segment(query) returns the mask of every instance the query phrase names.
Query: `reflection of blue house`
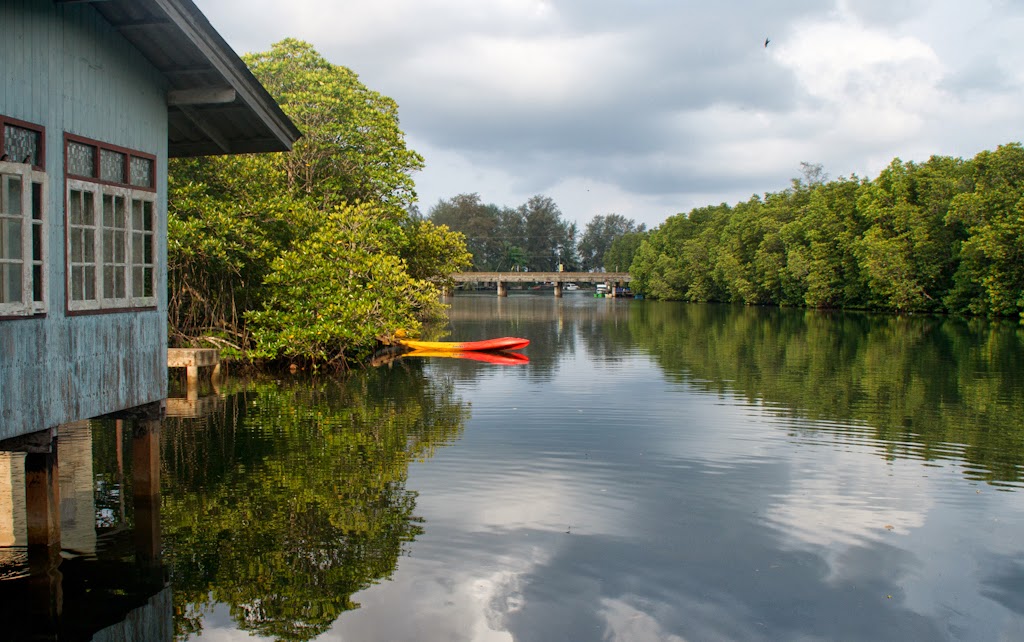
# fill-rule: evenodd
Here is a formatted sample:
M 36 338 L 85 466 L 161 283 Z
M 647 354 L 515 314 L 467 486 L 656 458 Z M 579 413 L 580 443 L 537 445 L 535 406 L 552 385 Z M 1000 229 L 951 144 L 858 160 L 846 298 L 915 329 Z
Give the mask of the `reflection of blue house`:
M 5 38 L 0 56 L 0 382 L 0 439 L 51 428 L 56 425 L 160 402 L 166 395 L 167 364 L 166 237 L 167 162 L 169 157 L 288 150 L 300 133 L 190 0 L 12 0 L 0 9 Z

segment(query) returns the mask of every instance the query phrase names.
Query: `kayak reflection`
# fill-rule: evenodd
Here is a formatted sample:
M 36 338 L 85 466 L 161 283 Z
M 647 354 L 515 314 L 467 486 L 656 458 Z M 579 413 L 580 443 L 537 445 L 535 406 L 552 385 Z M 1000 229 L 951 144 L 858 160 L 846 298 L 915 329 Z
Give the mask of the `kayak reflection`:
M 464 359 L 499 365 L 520 365 L 529 363 L 529 358 L 521 353 L 506 351 L 462 351 L 417 349 L 409 351 L 389 351 L 378 353 L 371 361 L 371 365 L 378 366 L 392 363 L 400 359 L 409 357 L 416 358 L 443 358 Z

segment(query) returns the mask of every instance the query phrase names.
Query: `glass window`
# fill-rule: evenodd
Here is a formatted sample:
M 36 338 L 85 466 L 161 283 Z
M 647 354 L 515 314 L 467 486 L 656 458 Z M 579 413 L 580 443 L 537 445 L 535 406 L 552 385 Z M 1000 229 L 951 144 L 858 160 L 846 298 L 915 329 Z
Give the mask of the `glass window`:
M 72 141 L 67 142 L 67 173 L 72 175 L 86 177 L 96 177 L 95 158 L 96 147 Z
M 10 124 L 3 124 L 3 153 L 9 162 L 24 163 L 35 166 L 40 166 L 42 162 L 41 154 L 42 148 L 42 137 L 41 132 L 28 128 Z
M 43 268 L 45 241 L 45 229 L 44 225 L 45 207 L 44 199 L 46 178 L 45 173 L 35 170 L 30 164 L 0 161 L 0 316 L 23 316 L 45 311 L 44 299 L 45 287 L 45 272 Z
M 68 273 L 71 310 L 88 310 L 151 307 L 156 305 L 155 286 L 155 193 L 84 181 L 69 179 L 67 195 L 68 207 Z
M 156 197 L 154 175 L 155 157 L 94 141 L 66 136 L 68 175 L 66 189 L 68 226 L 67 247 L 69 310 L 78 311 L 156 307 Z
M 126 155 L 122 153 L 106 149 L 100 149 L 100 180 L 122 184 L 126 183 L 125 174 L 125 165 Z
M 132 156 L 130 166 L 130 185 L 137 187 L 153 187 L 153 162 L 151 159 Z

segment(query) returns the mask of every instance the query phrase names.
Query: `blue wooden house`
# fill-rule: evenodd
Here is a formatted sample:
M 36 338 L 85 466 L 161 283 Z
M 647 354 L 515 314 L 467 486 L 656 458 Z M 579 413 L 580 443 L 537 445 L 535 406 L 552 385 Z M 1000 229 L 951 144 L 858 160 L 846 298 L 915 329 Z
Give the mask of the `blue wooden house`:
M 300 132 L 190 0 L 5 0 L 0 6 L 3 44 L 0 48 L 0 440 L 30 433 L 65 423 L 151 405 L 165 399 L 167 386 L 167 165 L 169 157 L 287 151 Z

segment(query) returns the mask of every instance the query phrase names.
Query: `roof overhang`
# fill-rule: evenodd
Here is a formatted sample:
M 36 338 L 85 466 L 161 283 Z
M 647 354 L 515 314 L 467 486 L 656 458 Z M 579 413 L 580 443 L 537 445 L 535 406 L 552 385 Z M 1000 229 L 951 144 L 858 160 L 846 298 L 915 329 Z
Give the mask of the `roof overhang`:
M 89 4 L 168 79 L 168 154 L 173 157 L 288 151 L 301 134 L 277 103 L 195 5 L 189 0 L 54 0 L 55 4 Z

